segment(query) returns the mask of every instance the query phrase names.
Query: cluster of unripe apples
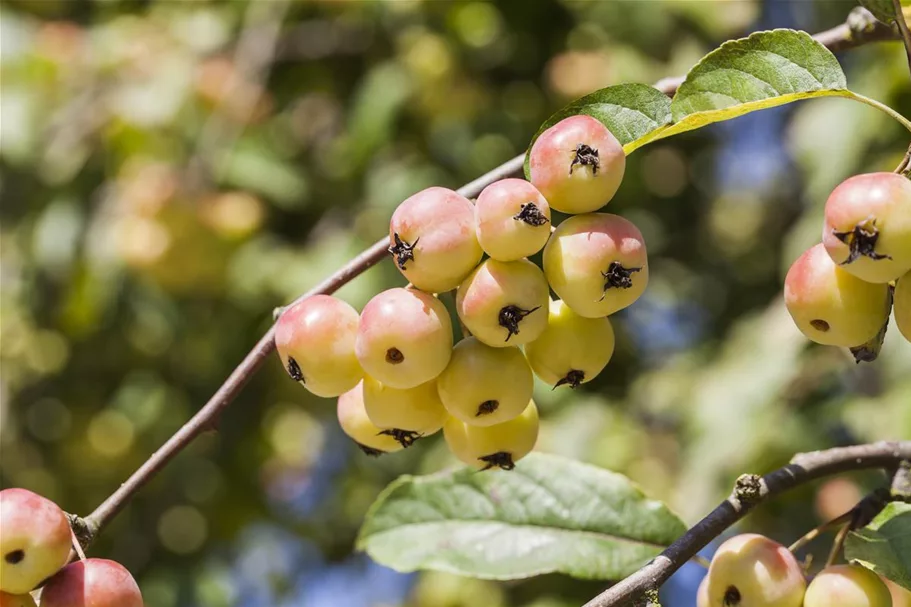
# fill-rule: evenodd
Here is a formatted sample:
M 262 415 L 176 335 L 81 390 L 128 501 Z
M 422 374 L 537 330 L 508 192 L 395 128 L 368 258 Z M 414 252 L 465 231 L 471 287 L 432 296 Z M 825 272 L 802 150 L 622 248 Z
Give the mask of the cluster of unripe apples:
M 24 489 L 13 488 L 0 491 L 0 607 L 35 607 L 36 603 L 30 592 L 41 586 L 41 607 L 143 607 L 143 600 L 137 584 L 127 569 L 112 560 L 90 558 L 69 563 L 73 539 L 69 521 L 65 513 L 54 502 Z
M 892 306 L 896 326 L 905 339 L 911 341 L 911 181 L 901 174 L 880 172 L 853 176 L 837 186 L 826 201 L 822 242 L 803 253 L 790 268 L 785 281 L 784 294 L 787 307 L 799 329 L 813 342 L 851 348 L 858 361 L 874 359 L 876 349 L 867 345 L 881 340 Z
M 875 572 L 858 565 L 828 565 L 808 583 L 802 566 L 787 548 L 764 536 L 755 534 L 742 534 L 729 539 L 721 545 L 713 557 L 708 573 L 699 587 L 696 607 L 904 607 L 911 604 L 911 592 L 894 585 L 890 588 Z
M 428 188 L 403 201 L 390 218 L 389 253 L 410 286 L 383 291 L 370 300 L 360 314 L 343 300 L 325 295 L 309 297 L 283 311 L 277 323 L 274 341 L 287 373 L 317 396 L 338 397 L 338 417 L 342 428 L 367 454 L 376 455 L 409 447 L 415 440 L 443 429 L 445 441 L 458 459 L 477 468 L 510 468 L 534 447 L 538 432 L 538 413 L 532 398 L 534 374 L 551 387 L 576 387 L 597 377 L 614 353 L 614 334 L 607 316 L 635 302 L 649 282 L 646 249 L 641 232 L 629 221 L 615 214 L 595 213 L 615 195 L 625 170 L 625 154 L 619 142 L 600 121 L 580 114 L 563 120 L 542 133 L 529 151 L 530 181 L 506 178 L 485 188 L 474 203 L 454 191 L 439 187 Z M 439 294 L 455 290 L 456 312 L 465 336 L 453 346 L 453 324 Z M 551 209 L 573 215 L 553 228 Z M 527 258 L 543 250 L 543 270 Z

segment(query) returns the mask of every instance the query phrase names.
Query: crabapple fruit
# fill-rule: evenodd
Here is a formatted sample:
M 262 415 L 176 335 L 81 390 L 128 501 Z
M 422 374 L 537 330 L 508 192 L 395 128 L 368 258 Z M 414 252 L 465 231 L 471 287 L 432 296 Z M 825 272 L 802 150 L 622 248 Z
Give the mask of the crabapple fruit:
M 33 598 L 28 594 L 23 594 L 17 595 L 0 592 L 0 607 L 36 607 L 36 604 Z
M 708 575 L 702 579 L 699 585 L 697 591 L 697 603 L 696 607 L 710 607 L 709 597 L 708 592 Z
M 804 607 L 892 607 L 892 599 L 888 588 L 878 575 L 866 568 L 858 565 L 833 565 L 825 568 L 813 579 L 807 588 L 803 603 Z
M 128 570 L 117 562 L 105 559 L 91 558 L 69 564 L 48 581 L 41 594 L 41 607 L 143 607 L 143 601 L 139 587 Z
M 849 273 L 867 282 L 882 283 L 892 281 L 911 269 L 911 182 L 905 177 L 895 173 L 880 172 L 854 176 L 844 181 L 833 190 L 826 202 L 823 242 L 830 257 Z
M 335 397 L 349 390 L 364 376 L 355 352 L 355 344 L 359 319 L 357 311 L 347 303 L 337 298 L 326 295 L 314 295 L 293 305 L 283 312 L 276 323 L 275 340 L 278 353 L 288 374 L 314 394 L 324 397 Z
M 784 287 L 784 297 L 787 308 L 797 326 L 809 339 L 820 344 L 850 347 L 865 343 L 878 333 L 888 318 L 889 302 L 889 285 L 868 283 L 847 272 L 830 258 L 822 244 L 817 244 L 805 252 L 793 263 L 786 276 Z
M 488 345 L 496 347 L 517 346 L 530 342 L 541 334 L 547 326 L 547 306 L 549 299 L 549 288 L 543 272 L 533 263 L 527 260 L 505 262 L 489 259 L 483 263 L 460 285 L 456 295 L 456 309 L 458 316 L 474 337 Z
M 371 422 L 393 436 L 404 446 L 408 446 L 419 438 L 433 434 L 441 429 L 447 414 L 438 394 L 436 379 L 408 389 L 398 389 L 387 386 L 367 375 L 363 381 L 363 398 L 366 413 Z
M 537 440 L 539 425 L 538 411 L 534 402 L 530 400 L 523 412 L 513 419 L 490 426 L 475 426 L 464 422 L 454 417 L 448 417 L 443 428 L 445 441 L 453 454 L 462 462 L 483 470 L 495 467 L 507 470 L 514 468 L 515 463 L 532 451 Z
M 561 300 L 550 302 L 548 326 L 539 337 L 525 346 L 525 355 L 534 373 L 543 381 L 553 387 L 568 385 L 573 388 L 592 380 L 604 369 L 613 354 L 615 342 L 612 326 L 608 318 L 587 318 L 577 314 Z
M 892 601 L 892 607 L 911 607 L 911 590 L 908 590 L 892 581 L 882 576 L 881 579 L 886 585 L 891 595 Z
M 394 288 L 382 292 L 372 298 L 363 309 L 358 327 L 355 349 L 360 364 L 366 374 L 388 386 L 399 389 L 412 388 L 436 378 L 449 363 L 453 342 L 452 324 L 448 312 L 443 303 L 431 295 L 415 289 L 405 288 Z
M 71 546 L 71 529 L 66 515 L 54 502 L 25 489 L 11 488 L 0 491 L 0 582 L 0 591 L 15 595 L 26 594 L 66 564 Z
M 595 211 L 609 202 L 618 190 L 625 170 L 626 158 L 623 148 L 617 139 L 601 122 L 589 116 L 577 115 L 562 120 L 542 133 L 533 143 L 529 155 L 530 181 L 541 192 L 552 208 L 562 212 L 575 214 Z
M 371 456 L 376 456 L 400 450 L 406 446 L 390 432 L 386 432 L 374 424 L 367 415 L 364 402 L 363 381 L 357 384 L 353 389 L 339 396 L 337 404 L 337 414 L 340 425 L 344 433 L 355 442 L 364 453 Z
M 742 534 L 726 540 L 718 549 L 712 560 L 708 574 L 706 606 L 711 607 L 801 607 L 806 587 L 806 582 L 799 563 L 788 549 L 768 538 L 755 534 Z
M 487 426 L 500 423 L 518 416 L 523 412 L 532 396 L 534 383 L 532 371 L 522 352 L 517 347 L 495 348 L 486 345 L 472 336 L 460 341 L 455 347 L 449 364 L 437 380 L 437 388 L 443 404 L 450 415 L 472 425 Z
M 456 192 L 442 187 L 431 187 L 412 196 L 400 204 L 392 216 L 389 233 L 390 245 L 389 250 L 402 274 L 417 288 L 429 292 L 442 292 L 454 289 L 471 271 L 481 259 L 483 252 L 478 242 L 474 224 L 474 209 L 470 201 Z
M 533 255 L 542 249 L 550 236 L 551 228 L 549 204 L 537 189 L 530 183 L 522 179 L 511 178 L 498 181 L 485 188 L 478 197 L 475 206 L 475 216 L 477 235 L 481 247 L 491 258 L 501 261 L 514 261 Z
M 893 312 L 896 325 L 900 333 L 911 343 L 911 271 L 898 280 L 893 295 Z
M 543 261 L 545 275 L 551 287 L 562 300 L 579 315 L 591 318 L 609 315 L 632 304 L 646 290 L 649 274 L 646 248 L 642 235 L 636 226 L 620 216 L 602 213 L 593 213 L 571 217 L 558 226 L 545 247 Z

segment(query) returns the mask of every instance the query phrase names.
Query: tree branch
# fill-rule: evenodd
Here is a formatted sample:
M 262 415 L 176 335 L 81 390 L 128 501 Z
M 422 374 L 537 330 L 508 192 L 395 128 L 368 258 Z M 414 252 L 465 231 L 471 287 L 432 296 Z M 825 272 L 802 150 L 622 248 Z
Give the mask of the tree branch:
M 275 348 L 273 326 L 259 341 L 205 405 L 112 494 L 88 516 L 77 521 L 84 531 L 85 539 L 89 541 L 125 506 L 126 502 L 172 459 L 204 431 L 213 428 L 220 413 L 236 396 Z M 884 31 L 875 19 L 865 17 L 862 10 L 861 18 L 850 19 L 844 24 L 816 35 L 817 39 L 833 50 L 851 48 L 865 44 L 895 38 L 894 32 L 886 26 Z M 388 243 L 384 237 L 320 284 L 298 298 L 295 302 L 317 294 L 330 294 L 386 257 Z M 504 178 L 521 174 L 525 154 L 519 155 L 459 189 L 459 193 L 469 198 L 476 197 L 487 185 Z M 655 87 L 672 96 L 683 79 L 683 77 L 661 80 Z
M 826 476 L 854 470 L 894 466 L 911 456 L 911 440 L 845 447 L 796 455 L 788 465 L 764 476 L 746 475 L 740 478 L 732 494 L 710 513 L 642 569 L 608 589 L 587 603 L 583 607 L 617 607 L 635 604 L 646 592 L 656 590 L 678 569 L 711 541 L 744 516 L 757 505 L 770 498 L 798 486 Z
M 904 45 L 909 66 L 909 70 L 911 70 L 911 32 L 908 27 L 900 0 L 891 0 L 896 13 L 895 18 L 898 29 L 901 34 L 902 40 Z

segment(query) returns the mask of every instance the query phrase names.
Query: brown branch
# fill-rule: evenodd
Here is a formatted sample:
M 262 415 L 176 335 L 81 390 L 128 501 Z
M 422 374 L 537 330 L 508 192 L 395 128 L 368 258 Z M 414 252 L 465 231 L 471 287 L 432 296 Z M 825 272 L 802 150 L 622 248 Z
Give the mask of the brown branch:
M 894 466 L 911 455 L 911 441 L 900 441 L 838 448 L 822 451 L 800 454 L 794 457 L 788 465 L 762 477 L 746 476 L 739 479 L 734 491 L 728 498 L 642 569 L 608 589 L 587 603 L 583 607 L 616 607 L 635 604 L 647 592 L 657 590 L 671 575 L 711 541 L 744 516 L 757 505 L 772 497 L 803 484 L 830 475 L 856 470 Z
M 125 506 L 126 502 L 172 459 L 205 430 L 212 429 L 220 413 L 235 397 L 275 348 L 273 326 L 259 341 L 205 405 L 111 495 L 88 516 L 76 520 L 90 540 Z M 387 243 L 385 237 L 363 252 L 323 282 L 300 297 L 295 302 L 316 294 L 330 294 L 386 257 Z M 889 37 L 879 28 L 862 19 L 862 26 L 844 24 L 815 36 L 832 50 L 850 48 L 868 43 L 894 38 L 894 33 L 888 28 Z M 504 178 L 521 174 L 525 155 L 519 155 L 463 187 L 458 192 L 469 198 L 476 197 L 487 185 Z M 655 86 L 669 95 L 673 95 L 683 78 L 664 79 Z
M 876 19 L 866 8 L 856 7 L 851 12 L 844 23 L 833 28 L 814 35 L 815 39 L 834 52 L 854 48 L 868 43 L 895 40 L 900 40 L 895 31 L 888 25 Z
M 908 27 L 900 0 L 891 0 L 896 14 L 895 16 L 895 20 L 902 38 L 906 53 L 909 66 L 909 70 L 911 70 L 911 32 Z

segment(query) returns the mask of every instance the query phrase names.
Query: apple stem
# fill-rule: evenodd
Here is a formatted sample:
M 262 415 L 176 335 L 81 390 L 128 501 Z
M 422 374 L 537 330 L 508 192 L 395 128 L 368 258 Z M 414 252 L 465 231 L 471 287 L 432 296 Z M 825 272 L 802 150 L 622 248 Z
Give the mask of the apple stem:
M 78 556 L 79 560 L 83 561 L 87 560 L 85 554 L 80 542 L 73 529 L 71 527 L 70 531 L 72 542 L 72 546 Z

